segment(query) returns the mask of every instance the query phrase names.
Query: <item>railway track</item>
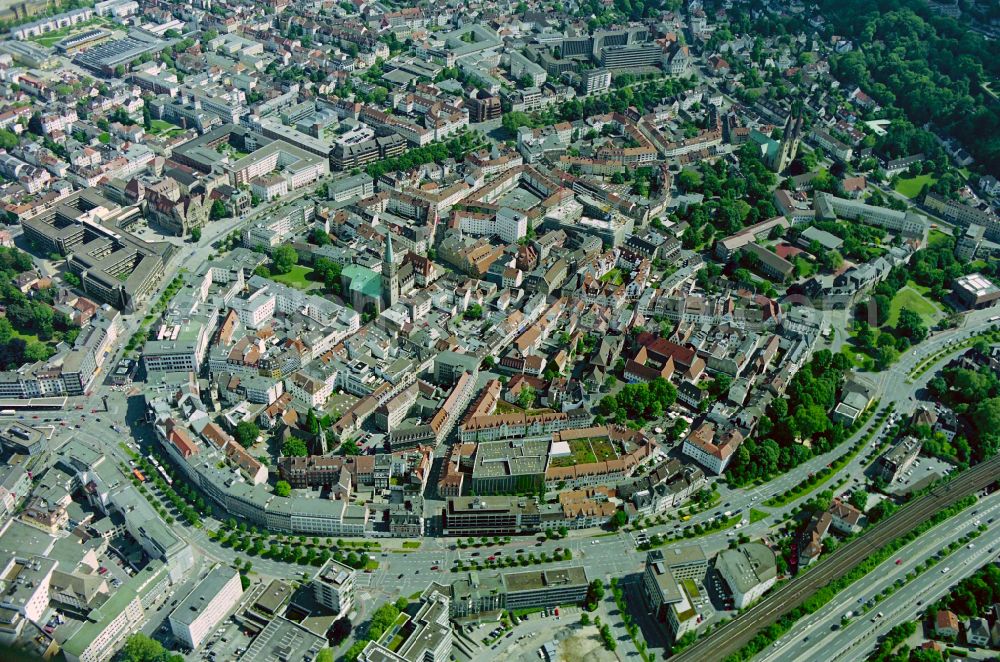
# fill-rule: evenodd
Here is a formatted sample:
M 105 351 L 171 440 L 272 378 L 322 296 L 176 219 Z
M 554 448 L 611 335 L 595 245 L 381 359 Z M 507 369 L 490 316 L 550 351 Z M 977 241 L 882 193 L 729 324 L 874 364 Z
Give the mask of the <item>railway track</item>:
M 706 638 L 702 639 L 672 659 L 681 662 L 700 662 L 706 659 L 721 660 L 739 650 L 765 628 L 776 622 L 782 616 L 800 606 L 819 589 L 840 578 L 886 544 L 903 535 L 941 510 L 995 482 L 1000 474 L 1000 455 L 957 475 L 948 482 L 936 487 L 929 493 L 906 505 L 894 514 L 839 550 L 808 572 L 789 582 Z

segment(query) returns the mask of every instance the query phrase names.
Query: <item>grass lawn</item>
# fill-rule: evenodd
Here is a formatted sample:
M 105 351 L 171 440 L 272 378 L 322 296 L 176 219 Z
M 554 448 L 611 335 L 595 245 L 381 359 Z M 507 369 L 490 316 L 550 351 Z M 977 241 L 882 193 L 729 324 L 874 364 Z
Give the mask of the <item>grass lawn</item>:
M 617 286 L 624 283 L 623 276 L 621 270 L 617 268 L 614 268 L 600 278 L 601 282 L 605 283 L 609 282 Z
M 300 289 L 308 289 L 313 283 L 306 278 L 313 271 L 312 268 L 300 265 L 294 265 L 289 273 L 283 274 L 273 274 L 269 277 L 275 281 L 293 287 Z
M 11 334 L 13 338 L 18 338 L 23 340 L 26 342 L 31 340 L 46 344 L 46 341 L 42 341 L 36 334 L 26 333 L 20 331 L 16 329 L 12 328 L 11 330 Z
M 932 247 L 944 243 L 951 241 L 951 236 L 937 229 L 933 229 L 929 231 L 928 240 L 928 245 Z
M 907 280 L 907 287 L 911 288 L 920 294 L 926 297 L 930 291 L 929 287 L 918 284 L 912 280 Z
M 612 460 L 617 458 L 617 454 L 615 451 L 613 446 L 609 440 L 600 439 L 602 440 L 593 440 L 591 444 L 592 450 L 598 461 Z
M 172 135 L 182 133 L 186 130 L 169 122 L 158 119 L 152 119 L 149 132 L 154 135 Z
M 504 414 L 521 413 L 523 410 L 515 405 L 502 400 L 497 401 L 496 414 Z
M 864 371 L 871 371 L 874 367 L 874 360 L 869 356 L 863 352 L 858 350 L 855 346 L 845 344 L 841 349 L 840 353 L 844 355 L 852 366 Z
M 908 287 L 901 290 L 893 297 L 887 324 L 894 327 L 898 321 L 900 312 L 904 306 L 919 314 L 928 327 L 932 326 L 940 315 L 940 309 L 932 302 L 913 289 Z
M 556 457 L 552 459 L 552 465 L 559 467 L 566 467 L 597 462 L 597 458 L 591 447 L 589 439 L 575 440 L 569 442 L 571 454 L 567 456 Z
M 915 198 L 920 192 L 924 184 L 932 185 L 937 181 L 931 174 L 924 174 L 919 176 L 910 178 L 900 178 L 897 183 L 895 190 L 909 198 Z
M 764 519 L 766 519 L 770 514 L 756 509 L 751 509 L 750 514 L 750 523 L 752 524 Z

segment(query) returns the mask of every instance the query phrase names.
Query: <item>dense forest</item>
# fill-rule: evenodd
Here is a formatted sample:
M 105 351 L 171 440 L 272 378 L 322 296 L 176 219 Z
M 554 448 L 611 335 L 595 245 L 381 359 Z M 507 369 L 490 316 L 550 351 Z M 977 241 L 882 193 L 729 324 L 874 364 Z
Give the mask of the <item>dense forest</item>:
M 819 5 L 834 34 L 844 35 L 854 41 L 856 49 L 831 59 L 833 73 L 846 84 L 857 84 L 905 124 L 907 120 L 918 127 L 928 122 L 960 140 L 986 172 L 1000 172 L 1000 105 L 995 92 L 984 86 L 1000 77 L 1000 52 L 995 45 L 952 18 L 937 16 L 920 0 L 820 0 Z M 920 151 L 921 132 L 910 132 L 913 151 Z

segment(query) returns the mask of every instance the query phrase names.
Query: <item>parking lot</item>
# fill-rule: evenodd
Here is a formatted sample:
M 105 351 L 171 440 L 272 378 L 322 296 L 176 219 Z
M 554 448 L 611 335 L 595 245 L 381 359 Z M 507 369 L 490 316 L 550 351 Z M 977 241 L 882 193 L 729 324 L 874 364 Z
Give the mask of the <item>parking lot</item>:
M 238 659 L 250 644 L 252 639 L 244 633 L 231 616 L 217 626 L 213 633 L 207 638 L 198 651 L 187 654 L 185 658 L 189 660 L 206 660 L 210 662 L 220 662 Z
M 954 469 L 953 465 L 934 457 L 919 456 L 913 463 L 888 489 L 897 493 L 906 492 L 919 482 L 934 476 L 943 476 L 948 474 Z
M 97 571 L 99 575 L 103 576 L 109 585 L 109 589 L 113 590 L 129 579 L 135 572 L 122 557 L 110 550 L 99 557 L 100 566 Z
M 495 621 L 476 626 L 463 627 L 457 637 L 458 642 L 455 648 L 456 659 L 489 662 L 499 659 L 516 660 L 538 660 L 541 645 L 554 641 L 563 642 L 589 628 L 593 633 L 584 633 L 583 640 L 587 640 L 592 634 L 593 642 L 582 645 L 587 651 L 592 650 L 599 656 L 576 655 L 570 656 L 568 651 L 564 651 L 560 659 L 603 659 L 599 653 L 608 653 L 601 647 L 595 627 L 580 625 L 580 609 L 576 607 L 559 607 L 557 616 L 555 608 L 533 613 L 520 618 L 518 623 L 505 628 Z M 474 651 L 469 655 L 470 642 L 475 644 Z M 575 646 L 573 653 L 584 652 Z

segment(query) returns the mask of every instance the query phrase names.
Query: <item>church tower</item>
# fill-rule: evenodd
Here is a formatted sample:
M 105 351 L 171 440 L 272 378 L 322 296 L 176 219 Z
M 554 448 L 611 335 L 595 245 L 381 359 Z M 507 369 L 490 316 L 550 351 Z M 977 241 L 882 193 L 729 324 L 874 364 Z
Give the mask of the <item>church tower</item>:
M 397 302 L 399 294 L 399 286 L 392 246 L 391 235 L 391 231 L 387 230 L 386 235 L 385 247 L 382 265 L 381 282 L 383 309 L 388 309 Z

